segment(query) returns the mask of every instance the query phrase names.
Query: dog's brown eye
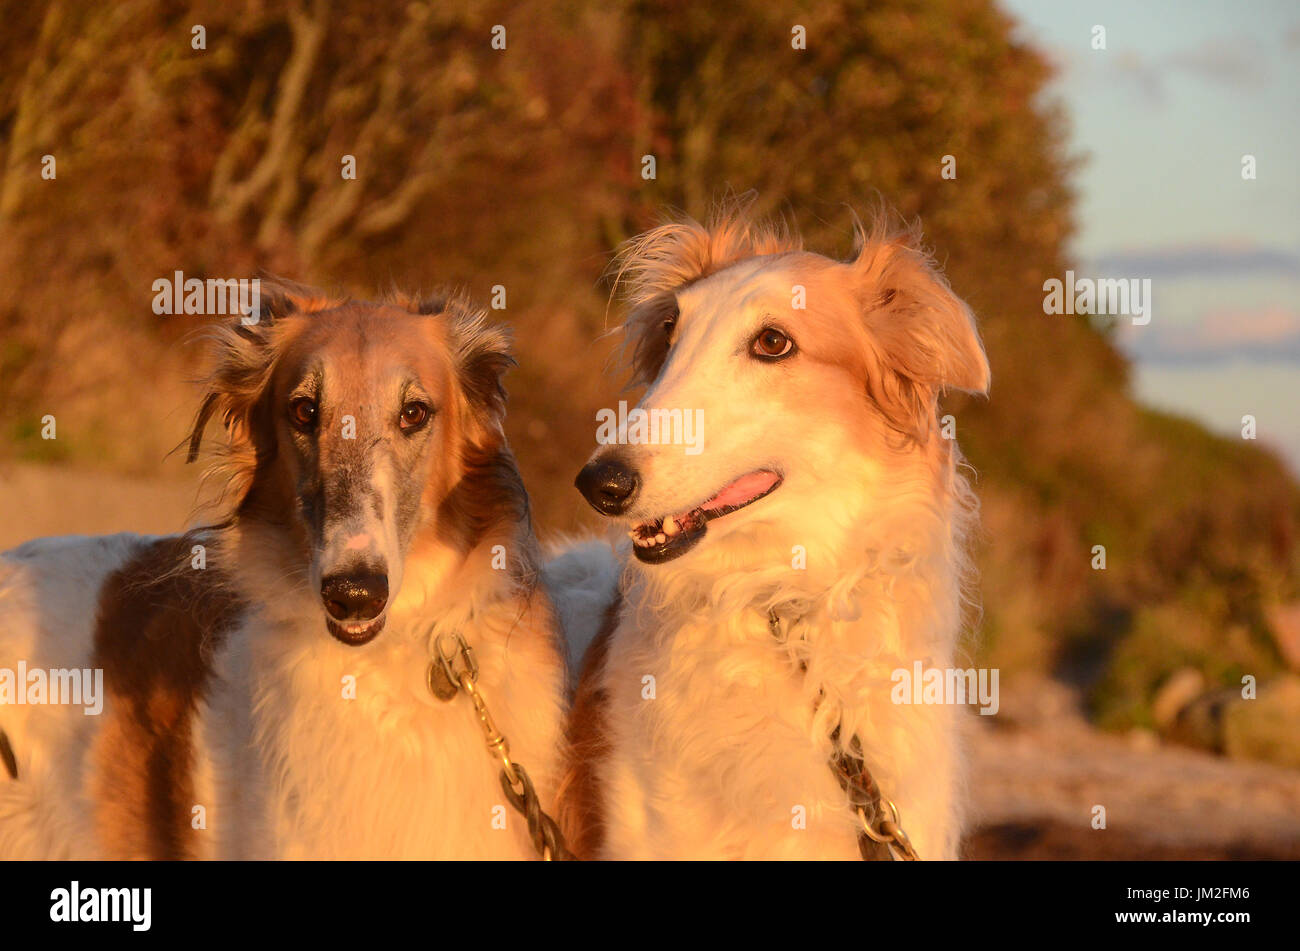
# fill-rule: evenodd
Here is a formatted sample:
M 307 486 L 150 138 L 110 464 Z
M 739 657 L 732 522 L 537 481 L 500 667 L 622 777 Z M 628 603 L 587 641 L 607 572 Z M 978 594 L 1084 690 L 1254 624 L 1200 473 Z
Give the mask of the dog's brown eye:
M 308 431 L 314 427 L 319 412 L 315 401 L 306 397 L 300 397 L 290 402 L 290 416 L 295 427 L 304 432 Z
M 771 360 L 787 356 L 794 350 L 794 342 L 781 331 L 774 328 L 765 328 L 755 337 L 751 347 L 751 352 L 757 357 Z
M 423 425 L 427 420 L 430 414 L 429 406 L 422 403 L 413 401 L 404 404 L 399 417 L 399 427 L 406 431 L 412 431 Z

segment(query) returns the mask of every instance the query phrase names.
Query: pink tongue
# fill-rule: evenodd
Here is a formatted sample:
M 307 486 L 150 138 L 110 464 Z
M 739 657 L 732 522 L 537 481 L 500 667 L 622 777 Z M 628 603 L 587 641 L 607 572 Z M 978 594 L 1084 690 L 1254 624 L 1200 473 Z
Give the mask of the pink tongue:
M 766 471 L 759 471 L 744 476 L 727 486 L 714 497 L 700 507 L 705 510 L 715 510 L 748 502 L 768 491 L 778 480 L 778 476 L 774 473 Z

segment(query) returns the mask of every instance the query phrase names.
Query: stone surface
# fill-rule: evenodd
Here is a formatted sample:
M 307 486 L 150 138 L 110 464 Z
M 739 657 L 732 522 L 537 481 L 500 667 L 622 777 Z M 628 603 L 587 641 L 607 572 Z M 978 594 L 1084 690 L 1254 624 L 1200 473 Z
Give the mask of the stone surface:
M 1056 683 L 1046 682 L 1002 687 L 1003 717 L 972 717 L 971 760 L 972 827 L 964 853 L 971 858 L 1139 859 L 1144 858 L 1300 858 L 1300 770 L 1259 762 L 1237 760 L 1172 745 L 1136 750 L 1128 737 L 1102 733 L 1092 728 L 1078 711 L 1077 703 L 1061 702 L 1071 691 Z M 1093 807 L 1106 807 L 1107 829 L 1092 829 Z

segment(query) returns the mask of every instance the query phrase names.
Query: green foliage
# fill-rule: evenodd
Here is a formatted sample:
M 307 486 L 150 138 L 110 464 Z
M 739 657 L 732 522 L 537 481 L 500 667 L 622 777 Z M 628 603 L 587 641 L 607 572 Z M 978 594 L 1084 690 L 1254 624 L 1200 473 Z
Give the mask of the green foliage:
M 1130 626 L 1116 645 L 1103 677 L 1092 694 L 1094 712 L 1101 725 L 1117 729 L 1135 726 L 1154 726 L 1149 705 L 1155 692 L 1176 670 L 1190 667 L 1202 672 L 1210 689 L 1241 688 L 1243 675 L 1252 674 L 1261 683 L 1281 672 L 1281 663 L 1273 644 L 1260 632 L 1235 620 L 1225 592 L 1212 588 L 1189 589 L 1181 599 L 1138 609 Z

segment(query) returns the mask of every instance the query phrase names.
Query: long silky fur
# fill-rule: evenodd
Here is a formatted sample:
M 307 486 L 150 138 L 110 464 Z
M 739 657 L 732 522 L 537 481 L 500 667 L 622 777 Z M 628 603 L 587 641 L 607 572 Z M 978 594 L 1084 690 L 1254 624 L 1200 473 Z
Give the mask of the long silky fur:
M 775 676 L 797 684 L 798 704 L 817 711 L 809 727 L 810 747 L 829 757 L 834 729 L 863 737 L 867 763 L 882 786 L 909 800 L 918 789 L 915 757 L 929 748 L 951 774 L 952 793 L 911 820 L 930 825 L 918 835 L 935 858 L 955 856 L 962 824 L 963 783 L 958 723 L 899 715 L 889 702 L 890 671 L 922 656 L 943 667 L 956 661 L 959 641 L 978 610 L 970 545 L 979 506 L 957 446 L 936 433 L 937 398 L 947 384 L 982 393 L 988 386 L 988 370 L 969 309 L 956 298 L 919 242 L 919 228 L 897 225 L 881 212 L 866 227 L 855 220 L 854 254 L 843 263 L 807 254 L 788 227 L 752 220 L 747 200 L 727 202 L 705 224 L 686 218 L 665 223 L 624 244 L 611 268 L 627 305 L 621 361 L 633 384 L 655 386 L 668 353 L 664 317 L 674 312 L 677 294 L 734 266 L 799 269 L 854 285 L 862 325 L 844 329 L 844 346 L 865 369 L 863 400 L 879 409 L 881 472 L 869 498 L 848 482 L 811 501 L 801 541 L 818 554 L 805 571 L 792 572 L 778 555 L 789 539 L 760 507 L 792 504 L 785 487 L 753 510 L 740 542 L 709 536 L 682 560 L 647 566 L 631 558 L 626 540 L 615 544 L 624 562 L 622 616 L 600 670 L 584 673 L 614 687 L 669 663 L 675 686 L 649 706 L 630 698 L 606 717 L 607 744 L 653 728 L 626 757 L 595 766 L 606 808 L 596 821 L 616 834 L 604 857 L 672 855 L 671 835 L 619 833 L 619 826 L 638 828 L 639 813 L 617 811 L 641 795 L 632 779 L 650 748 L 694 766 L 690 776 L 775 777 L 788 767 L 766 740 L 709 747 L 711 734 L 669 719 L 639 727 L 650 714 L 692 704 L 694 678 L 750 684 Z M 697 793 L 744 821 L 759 805 L 744 798 L 749 782 L 721 781 Z M 769 608 L 798 621 L 784 644 L 766 633 Z M 691 405 L 691 371 L 677 367 L 672 398 L 658 405 Z M 749 724 L 750 711 L 713 709 L 707 716 Z M 733 411 L 762 415 L 763 406 L 746 405 Z M 844 841 L 852 853 L 852 826 L 845 821 Z M 755 562 L 753 552 L 771 552 L 771 560 Z M 752 854 L 763 854 L 756 829 Z

